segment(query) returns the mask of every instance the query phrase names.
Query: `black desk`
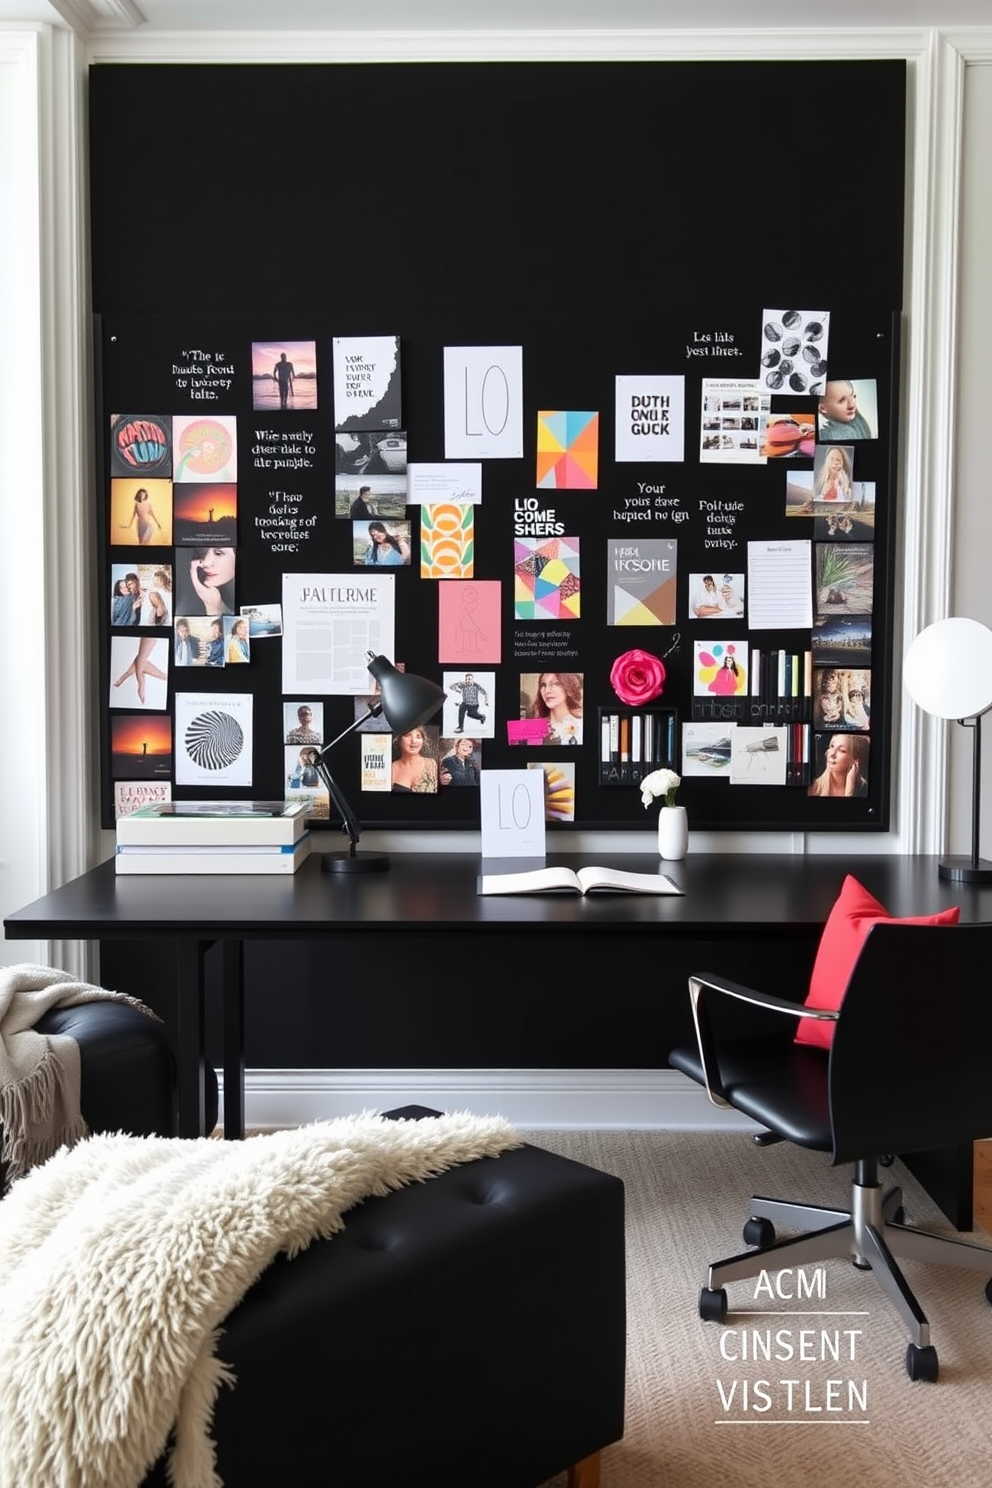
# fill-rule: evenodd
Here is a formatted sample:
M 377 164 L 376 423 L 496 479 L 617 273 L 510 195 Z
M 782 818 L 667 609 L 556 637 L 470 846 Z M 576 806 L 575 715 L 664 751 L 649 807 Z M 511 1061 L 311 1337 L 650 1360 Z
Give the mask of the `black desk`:
M 513 934 L 568 936 L 575 964 L 582 965 L 582 945 L 655 952 L 661 940 L 713 944 L 712 969 L 720 967 L 720 943 L 751 937 L 773 961 L 781 949 L 802 939 L 812 948 L 849 867 L 894 915 L 929 913 L 959 903 L 965 921 L 992 920 L 992 888 L 944 883 L 937 878 L 937 858 L 696 854 L 664 868 L 685 890 L 684 897 L 555 895 L 480 898 L 475 891 L 480 859 L 474 854 L 394 854 L 387 874 L 322 876 L 315 856 L 293 877 L 115 877 L 112 860 L 5 918 L 9 939 L 168 940 L 176 944 L 181 1131 L 197 1135 L 204 1126 L 204 956 L 214 943 L 223 945 L 225 1134 L 238 1137 L 244 1130 L 243 956 L 250 940 L 355 939 L 356 932 L 382 937 L 440 931 L 469 937 L 480 965 Z M 960 1229 L 969 1227 L 971 1215 L 971 1163 L 961 1155 L 951 1180 L 957 1196 L 952 1205 L 938 1199 Z M 650 873 L 659 867 L 656 855 L 594 854 L 594 861 Z M 577 865 L 593 859 L 551 854 L 548 859 Z M 916 1169 L 931 1190 L 935 1181 Z M 684 982 L 675 994 L 685 999 Z

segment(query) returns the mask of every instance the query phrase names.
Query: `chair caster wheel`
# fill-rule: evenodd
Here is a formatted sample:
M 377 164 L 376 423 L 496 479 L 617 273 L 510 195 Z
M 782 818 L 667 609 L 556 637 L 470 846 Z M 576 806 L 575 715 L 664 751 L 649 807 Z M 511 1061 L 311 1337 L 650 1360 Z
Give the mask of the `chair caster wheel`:
M 699 1317 L 705 1321 L 713 1321 L 723 1324 L 726 1319 L 728 1308 L 727 1294 L 725 1289 L 712 1289 L 704 1287 L 700 1292 L 699 1301 Z
M 891 1218 L 891 1222 L 900 1225 L 906 1224 L 906 1212 L 904 1206 L 899 1206 L 894 1212 Z
M 985 1297 L 990 1306 L 992 1306 L 992 1278 L 985 1286 Z
M 907 1346 L 906 1359 L 906 1370 L 910 1379 L 928 1382 L 936 1382 L 938 1378 L 938 1358 L 936 1350 L 933 1346 L 921 1347 L 911 1343 Z
M 750 1217 L 743 1228 L 743 1240 L 746 1245 L 763 1249 L 771 1246 L 775 1240 L 775 1229 L 773 1223 L 765 1218 Z
M 894 1159 L 894 1154 L 883 1154 L 878 1157 L 878 1165 L 886 1168 L 892 1166 Z

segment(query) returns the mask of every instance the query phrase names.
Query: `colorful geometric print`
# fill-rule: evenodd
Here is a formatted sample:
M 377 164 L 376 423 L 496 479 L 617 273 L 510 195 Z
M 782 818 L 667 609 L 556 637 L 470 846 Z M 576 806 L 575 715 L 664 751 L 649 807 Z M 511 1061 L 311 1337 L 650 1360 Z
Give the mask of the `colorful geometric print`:
M 420 572 L 422 578 L 472 578 L 474 571 L 474 506 L 448 503 L 421 506 Z
M 537 487 L 560 489 L 596 489 L 598 481 L 599 412 L 542 411 L 538 413 L 537 444 Z
M 514 617 L 520 620 L 575 620 L 580 616 L 580 566 L 578 537 L 557 537 L 546 539 L 514 538 Z

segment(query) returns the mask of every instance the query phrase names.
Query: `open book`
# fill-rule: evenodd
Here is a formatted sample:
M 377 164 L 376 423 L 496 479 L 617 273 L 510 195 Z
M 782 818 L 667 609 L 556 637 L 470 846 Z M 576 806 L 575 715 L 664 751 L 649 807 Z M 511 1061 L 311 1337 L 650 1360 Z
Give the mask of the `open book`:
M 610 891 L 662 895 L 680 895 L 684 892 L 666 875 L 619 870 L 606 867 L 590 866 L 574 871 L 567 867 L 556 866 L 520 872 L 487 874 L 480 875 L 478 889 L 480 895 L 539 893 L 564 890 L 584 895 L 596 891 Z

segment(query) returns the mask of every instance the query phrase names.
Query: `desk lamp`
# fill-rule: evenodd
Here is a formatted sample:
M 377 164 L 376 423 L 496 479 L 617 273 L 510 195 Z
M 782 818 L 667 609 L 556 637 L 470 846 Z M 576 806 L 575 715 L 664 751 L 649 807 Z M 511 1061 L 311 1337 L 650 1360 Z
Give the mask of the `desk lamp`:
M 399 671 L 386 657 L 368 652 L 368 671 L 378 684 L 379 695 L 364 714 L 321 749 L 314 760 L 314 765 L 342 819 L 342 829 L 349 837 L 348 854 L 321 854 L 322 871 L 330 873 L 365 871 L 382 871 L 390 867 L 387 855 L 358 854 L 357 849 L 361 828 L 355 815 L 332 775 L 327 762 L 328 755 L 339 742 L 370 719 L 381 716 L 388 732 L 402 734 L 422 725 L 440 709 L 445 696 L 444 691 L 438 684 L 417 675 Z
M 973 729 L 972 846 L 970 858 L 962 856 L 944 858 L 937 867 L 940 879 L 977 883 L 992 882 L 992 863 L 979 857 L 981 749 L 981 716 L 992 707 L 992 630 L 972 619 L 953 616 L 926 627 L 909 646 L 904 663 L 904 681 L 912 699 L 924 711 L 938 718 L 953 719 Z

